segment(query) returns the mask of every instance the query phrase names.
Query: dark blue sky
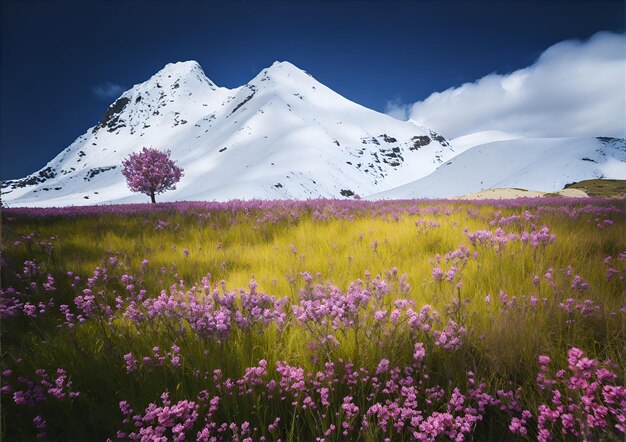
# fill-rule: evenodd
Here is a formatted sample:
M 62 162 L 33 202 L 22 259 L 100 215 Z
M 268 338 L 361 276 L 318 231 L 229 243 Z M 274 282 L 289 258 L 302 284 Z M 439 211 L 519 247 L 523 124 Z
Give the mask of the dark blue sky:
M 169 62 L 195 59 L 202 65 L 207 76 L 219 86 L 234 87 L 245 83 L 275 60 L 290 61 L 345 97 L 382 112 L 388 100 L 418 101 L 433 93 L 477 79 L 491 72 L 506 73 L 530 64 L 550 45 L 568 38 L 587 38 L 601 30 L 624 32 L 625 8 L 623 0 L 461 1 L 321 1 L 126 1 L 30 1 L 4 0 L 1 5 L 0 176 L 4 179 L 21 177 L 38 169 L 99 120 L 113 99 L 96 95 L 93 88 L 110 83 L 128 87 L 144 81 Z

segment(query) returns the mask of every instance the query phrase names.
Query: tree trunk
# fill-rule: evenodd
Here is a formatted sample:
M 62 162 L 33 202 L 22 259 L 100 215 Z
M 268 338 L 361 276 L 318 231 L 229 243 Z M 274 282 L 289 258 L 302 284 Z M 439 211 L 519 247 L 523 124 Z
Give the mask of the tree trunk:
M 151 191 L 150 195 L 151 199 L 151 203 L 156 203 L 155 196 L 155 192 L 153 191 Z

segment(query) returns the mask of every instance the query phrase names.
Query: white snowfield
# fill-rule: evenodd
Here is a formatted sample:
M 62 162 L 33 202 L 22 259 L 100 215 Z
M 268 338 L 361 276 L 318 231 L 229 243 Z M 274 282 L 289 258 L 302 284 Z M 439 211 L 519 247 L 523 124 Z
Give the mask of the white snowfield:
M 498 141 L 505 141 L 524 138 L 523 137 L 502 131 L 490 130 L 492 131 L 484 131 L 472 133 L 452 139 L 450 143 L 453 147 L 457 155 L 473 147 L 480 145 Z
M 146 195 L 130 193 L 121 174 L 122 161 L 131 153 L 146 147 L 171 150 L 171 156 L 185 172 L 176 189 L 158 196 L 156 201 L 299 198 L 364 196 L 411 182 L 432 172 L 456 153 L 442 136 L 412 122 L 401 121 L 351 102 L 320 83 L 308 74 L 287 62 L 277 62 L 262 71 L 247 84 L 235 89 L 219 88 L 208 79 L 197 62 L 187 61 L 168 65 L 147 81 L 128 90 L 109 107 L 100 123 L 89 129 L 42 169 L 25 178 L 3 183 L 2 200 L 8 206 L 57 206 L 141 202 L 148 202 Z
M 234 89 L 220 88 L 210 81 L 196 61 L 169 64 L 147 81 L 128 90 L 108 108 L 101 122 L 88 130 L 40 170 L 22 179 L 6 181 L 2 184 L 2 203 L 8 207 L 26 206 L 35 207 L 148 202 L 147 196 L 130 192 L 121 173 L 122 160 L 145 147 L 171 150 L 171 156 L 185 172 L 176 189 L 157 196 L 157 201 L 263 199 L 349 198 L 356 194 L 372 199 L 382 198 L 451 197 L 497 187 L 516 187 L 544 191 L 561 190 L 566 183 L 593 178 L 626 179 L 626 145 L 623 139 L 521 139 L 513 134 L 491 131 L 467 135 L 448 142 L 440 135 L 412 121 L 401 121 L 349 101 L 288 62 L 277 62 L 262 71 L 247 84 Z
M 469 149 L 448 161 L 428 176 L 390 190 L 367 196 L 371 199 L 444 198 L 480 192 L 488 189 L 507 188 L 517 188 L 548 192 L 556 192 L 564 188 L 566 184 L 583 180 L 600 178 L 615 179 L 626 179 L 626 143 L 624 139 L 606 138 L 538 138 L 501 141 L 476 146 Z

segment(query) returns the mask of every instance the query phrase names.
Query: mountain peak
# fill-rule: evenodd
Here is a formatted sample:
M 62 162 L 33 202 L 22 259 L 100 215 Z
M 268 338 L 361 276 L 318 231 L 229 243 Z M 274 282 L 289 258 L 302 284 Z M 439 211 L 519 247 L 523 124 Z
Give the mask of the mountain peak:
M 302 69 L 287 61 L 275 61 L 270 67 L 264 70 L 275 75 L 280 75 L 281 74 L 289 76 L 292 75 L 297 75 L 304 74 L 310 76 L 306 71 Z
M 208 96 L 217 90 L 216 86 L 207 78 L 198 62 L 192 60 L 182 62 L 168 63 L 148 80 L 134 86 L 122 94 L 105 112 L 101 121 L 93 129 L 95 134 L 102 128 L 109 132 L 114 132 L 126 127 L 132 135 L 141 127 L 147 128 L 159 121 L 164 119 L 175 126 L 186 123 L 191 116 L 188 111 L 200 100 L 206 101 Z
M 275 61 L 272 65 L 264 69 L 253 79 L 248 83 L 250 84 L 259 85 L 268 80 L 268 84 L 274 85 L 279 84 L 297 84 L 302 87 L 302 82 L 309 80 L 313 78 L 310 74 L 287 61 Z
M 291 63 L 287 61 L 280 61 L 276 60 L 278 61 L 274 61 L 272 65 L 268 69 L 274 70 L 277 69 L 292 69 L 301 71 L 301 69 L 300 69 Z
M 194 82 L 197 81 L 204 83 L 208 83 L 211 87 L 215 88 L 215 84 L 207 78 L 202 68 L 198 62 L 194 60 L 190 60 L 167 64 L 147 81 L 144 84 L 172 85 L 180 82 L 181 80 L 185 83 L 188 79 Z
M 178 62 L 168 63 L 156 74 L 169 75 L 182 75 L 187 74 L 191 72 L 196 72 L 200 71 L 203 72 L 201 67 L 199 63 L 194 60 L 189 60 Z

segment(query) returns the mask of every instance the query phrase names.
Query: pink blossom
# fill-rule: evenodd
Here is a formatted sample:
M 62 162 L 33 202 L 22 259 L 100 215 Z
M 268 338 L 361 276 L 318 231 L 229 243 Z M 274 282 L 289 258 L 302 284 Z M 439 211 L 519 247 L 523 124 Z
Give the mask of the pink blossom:
M 167 190 L 174 190 L 176 183 L 180 180 L 183 175 L 183 170 L 175 165 L 175 162 L 171 160 L 169 151 L 163 152 L 156 149 L 144 147 L 142 151 L 137 153 L 132 153 L 128 158 L 124 160 L 122 172 L 131 191 L 143 193 L 151 197 L 151 202 L 155 203 L 155 195 L 163 192 Z

